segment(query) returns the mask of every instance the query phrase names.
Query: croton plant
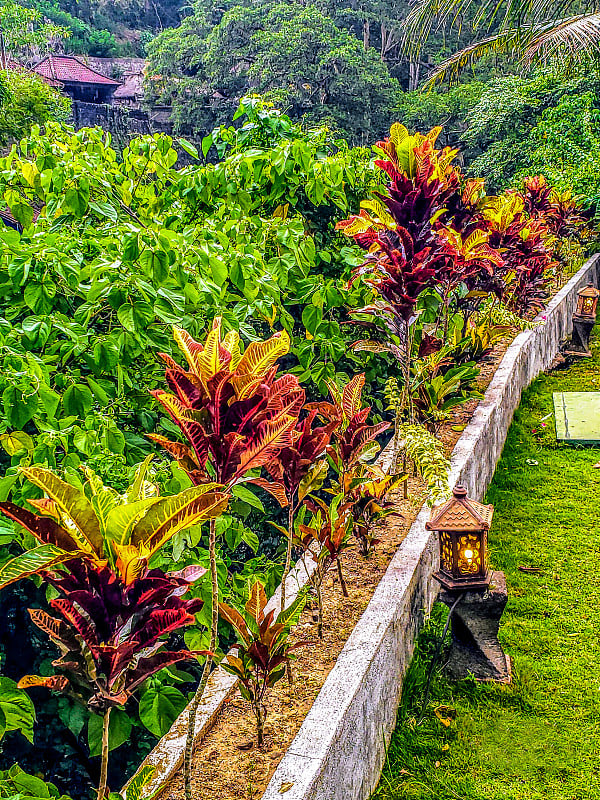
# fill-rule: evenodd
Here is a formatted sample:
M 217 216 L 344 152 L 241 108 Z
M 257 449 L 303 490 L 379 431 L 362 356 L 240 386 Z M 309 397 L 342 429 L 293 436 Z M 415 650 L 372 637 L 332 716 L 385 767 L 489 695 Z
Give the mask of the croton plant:
M 175 533 L 219 515 L 227 505 L 228 495 L 209 483 L 170 497 L 159 498 L 157 489 L 146 477 L 149 458 L 137 470 L 134 482 L 123 495 L 104 485 L 92 471 L 86 470 L 86 482 L 78 487 L 65 482 L 50 470 L 32 467 L 23 470 L 26 477 L 46 494 L 44 498 L 29 501 L 40 514 L 33 513 L 10 502 L 0 502 L 0 511 L 30 532 L 41 544 L 8 562 L 0 570 L 0 587 L 28 576 L 39 575 L 59 593 L 49 603 L 56 616 L 39 609 L 30 610 L 31 620 L 53 640 L 62 655 L 53 662 L 58 674 L 48 677 L 24 676 L 20 687 L 44 686 L 70 695 L 104 717 L 98 799 L 104 798 L 107 778 L 109 720 L 111 708 L 123 705 L 142 682 L 162 668 L 199 655 L 187 650 L 168 651 L 164 637 L 195 621 L 194 614 L 201 609 L 202 601 L 182 597 L 205 570 L 198 566 L 170 573 L 148 568 L 149 560 Z

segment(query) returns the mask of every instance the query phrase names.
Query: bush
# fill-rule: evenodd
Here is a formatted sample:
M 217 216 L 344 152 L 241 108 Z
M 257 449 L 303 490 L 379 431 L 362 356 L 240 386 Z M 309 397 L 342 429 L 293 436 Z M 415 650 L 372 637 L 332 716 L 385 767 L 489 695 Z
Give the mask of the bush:
M 34 74 L 24 71 L 15 71 L 7 72 L 6 85 L 7 93 L 2 104 L 2 112 L 0 116 L 0 144 L 4 145 L 28 135 L 34 125 L 43 125 L 49 121 L 66 121 L 70 113 L 71 105 L 70 100 L 51 87 Z

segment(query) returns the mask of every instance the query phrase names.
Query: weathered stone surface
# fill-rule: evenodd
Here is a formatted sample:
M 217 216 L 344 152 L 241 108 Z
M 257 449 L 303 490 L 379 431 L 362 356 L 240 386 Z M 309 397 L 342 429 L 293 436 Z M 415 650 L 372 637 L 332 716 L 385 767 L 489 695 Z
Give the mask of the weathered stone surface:
M 492 571 L 489 588 L 485 591 L 466 591 L 452 612 L 451 628 L 452 632 L 452 642 L 445 667 L 449 675 L 457 680 L 473 675 L 478 681 L 494 681 L 508 683 L 511 678 L 510 660 L 503 651 L 498 640 L 498 634 L 501 617 L 508 599 L 505 575 L 501 572 Z M 452 609 L 459 593 L 441 590 L 438 599 Z
M 282 760 L 263 796 L 267 800 L 367 800 L 378 782 L 385 757 L 385 750 L 394 726 L 402 681 L 412 655 L 415 640 L 425 614 L 429 611 L 437 592 L 430 575 L 438 568 L 435 538 L 424 528 L 430 512 L 424 507 L 390 564 L 371 601 L 353 632 L 287 753 Z M 518 335 L 507 351 L 485 395 L 453 451 L 450 484 L 464 484 L 473 498 L 481 500 L 494 473 L 514 411 L 519 403 L 522 390 L 541 372 L 550 366 L 562 341 L 569 334 L 578 290 L 592 280 L 597 286 L 600 260 L 598 254 L 588 261 L 551 302 L 540 320 L 544 324 Z M 293 785 L 282 795 L 281 786 Z

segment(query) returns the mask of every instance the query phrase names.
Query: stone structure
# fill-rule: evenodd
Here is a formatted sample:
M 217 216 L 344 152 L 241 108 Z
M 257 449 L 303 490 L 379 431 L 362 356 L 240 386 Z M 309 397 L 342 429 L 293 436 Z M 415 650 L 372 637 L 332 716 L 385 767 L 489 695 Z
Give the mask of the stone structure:
M 511 679 L 510 659 L 503 651 L 498 639 L 500 620 L 508 599 L 505 574 L 494 570 L 491 574 L 490 583 L 486 591 L 466 591 L 456 605 L 452 614 L 452 641 L 447 659 L 446 670 L 451 678 L 458 680 L 473 675 L 477 681 L 494 681 L 508 684 Z M 460 595 L 458 592 L 442 590 L 438 599 L 451 608 Z

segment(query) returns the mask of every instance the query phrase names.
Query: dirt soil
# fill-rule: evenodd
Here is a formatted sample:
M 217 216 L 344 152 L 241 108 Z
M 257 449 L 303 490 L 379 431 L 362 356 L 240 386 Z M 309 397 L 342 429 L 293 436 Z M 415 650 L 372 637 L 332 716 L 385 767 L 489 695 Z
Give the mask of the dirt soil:
M 426 492 L 422 480 L 411 478 L 408 484 L 408 499 L 403 499 L 402 489 L 394 497 L 397 513 L 387 518 L 378 532 L 379 543 L 368 558 L 362 558 L 354 548 L 345 551 L 341 560 L 349 597 L 343 598 L 334 566 L 328 571 L 323 583 L 324 626 L 322 642 L 316 638 L 316 613 L 306 608 L 291 639 L 311 642 L 295 652 L 297 657 L 293 664 L 293 683 L 291 687 L 285 678 L 272 688 L 267 698 L 268 716 L 265 731 L 265 746 L 260 750 L 256 744 L 255 720 L 249 704 L 237 691 L 225 705 L 216 722 L 195 751 L 193 774 L 193 796 L 207 800 L 259 800 L 276 768 L 295 736 L 353 629 L 367 606 L 392 557 L 405 537 L 425 500 Z M 451 419 L 437 433 L 450 454 L 463 429 L 468 423 L 479 401 L 474 400 L 456 409 Z M 489 384 L 503 355 L 516 332 L 497 343 L 491 355 L 479 362 L 478 388 L 483 393 Z M 161 797 L 167 800 L 184 800 L 183 779 L 181 771 L 166 787 Z

